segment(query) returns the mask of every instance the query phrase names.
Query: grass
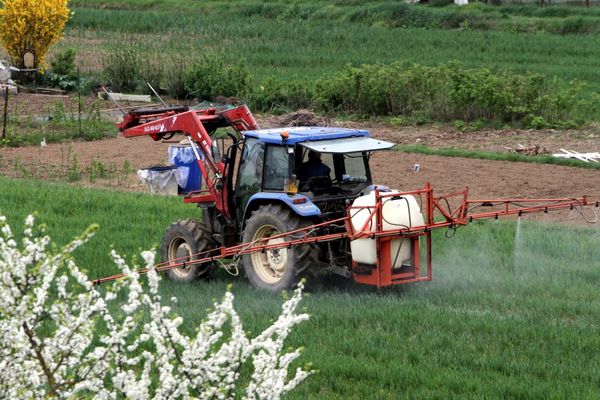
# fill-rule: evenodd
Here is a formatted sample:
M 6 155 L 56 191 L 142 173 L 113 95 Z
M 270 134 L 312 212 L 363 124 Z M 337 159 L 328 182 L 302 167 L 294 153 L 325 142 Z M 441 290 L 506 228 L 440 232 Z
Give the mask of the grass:
M 74 46 L 88 68 L 98 69 L 98 54 L 105 54 L 127 42 L 136 44 L 142 52 L 164 59 L 185 54 L 184 63 L 191 62 L 197 55 L 213 52 L 223 53 L 229 60 L 244 60 L 249 69 L 258 80 L 271 76 L 286 79 L 297 77 L 315 78 L 337 71 L 346 64 L 387 63 L 402 61 L 433 65 L 459 59 L 466 67 L 508 68 L 518 72 L 530 71 L 558 77 L 566 82 L 577 79 L 589 84 L 589 92 L 600 92 L 600 83 L 596 78 L 596 72 L 600 66 L 600 47 L 594 37 L 575 35 L 561 36 L 547 33 L 525 34 L 519 32 L 429 29 L 411 27 L 397 28 L 340 18 L 302 20 L 272 17 L 265 9 L 284 5 L 277 3 L 244 2 L 238 6 L 233 2 L 209 2 L 200 7 L 198 2 L 193 11 L 169 10 L 159 6 L 148 9 L 109 9 L 88 8 L 82 3 L 75 3 L 75 15 L 68 27 L 65 41 L 57 48 Z M 160 2 L 151 3 L 130 2 L 132 8 L 142 8 L 141 4 L 164 4 Z
M 20 229 L 20 224 L 28 214 L 36 210 L 40 212 L 40 220 L 52 228 L 50 232 L 57 243 L 64 244 L 75 236 L 81 233 L 91 224 L 98 223 L 101 229 L 84 251 L 79 254 L 81 265 L 90 267 L 89 272 L 91 277 L 100 277 L 114 272 L 109 254 L 111 246 L 124 255 L 133 255 L 144 249 L 158 246 L 162 232 L 167 228 L 170 223 L 180 218 L 193 216 L 199 212 L 183 204 L 178 198 L 166 197 L 158 197 L 137 193 L 119 193 L 108 190 L 89 190 L 62 184 L 51 184 L 36 180 L 14 180 L 6 178 L 0 178 L 1 193 L 0 212 L 10 217 L 17 233 Z M 127 216 L 127 218 L 116 218 L 119 216 Z
M 600 385 L 600 297 L 597 289 L 600 282 L 600 231 L 584 227 L 569 227 L 523 222 L 488 221 L 473 224 L 458 230 L 454 239 L 445 239 L 442 231 L 434 237 L 434 282 L 377 290 L 346 282 L 328 281 L 307 296 L 304 303 L 312 317 L 292 334 L 288 345 L 306 347 L 301 362 L 312 362 L 319 372 L 287 397 L 292 399 L 317 398 L 337 399 L 458 398 L 596 398 Z M 115 272 L 107 256 L 112 243 L 121 254 L 130 255 L 157 244 L 166 226 L 177 218 L 197 216 L 196 209 L 173 198 L 81 188 L 35 181 L 0 178 L 0 213 L 5 214 L 18 233 L 25 215 L 36 209 L 58 245 L 64 243 L 94 222 L 100 223 L 102 229 L 76 256 L 79 263 L 89 268 L 92 278 Z M 220 297 L 229 283 L 233 283 L 236 304 L 247 329 L 255 333 L 267 326 L 281 303 L 278 296 L 252 289 L 242 280 L 220 275 L 216 281 L 179 286 L 164 280 L 162 290 L 165 298 L 178 297 L 176 308 L 186 320 L 185 329 L 191 332 L 215 298 Z
M 421 145 L 397 145 L 393 148 L 397 151 L 408 153 L 414 153 L 428 155 L 434 155 L 446 157 L 456 157 L 482 159 L 496 161 L 527 162 L 543 164 L 550 164 L 592 169 L 600 169 L 600 164 L 591 162 L 584 162 L 579 160 L 554 157 L 550 155 L 545 155 L 531 156 L 513 153 L 503 152 L 493 152 L 477 150 L 470 150 L 450 148 L 434 148 Z
M 285 80 L 296 80 L 309 86 L 320 77 L 329 76 L 347 65 L 402 62 L 431 66 L 458 60 L 467 68 L 488 68 L 494 71 L 506 69 L 516 73 L 532 72 L 558 79 L 562 88 L 575 87 L 572 80 L 579 80 L 587 85 L 583 90 L 582 97 L 600 93 L 600 83 L 595 75 L 600 66 L 600 47 L 596 39 L 600 30 L 600 11 L 596 8 L 588 9 L 562 6 L 538 7 L 532 4 L 496 7 L 483 4 L 473 4 L 466 7 L 440 7 L 409 5 L 402 2 L 339 0 L 332 3 L 322 0 L 300 2 L 243 0 L 239 1 L 145 0 L 103 0 L 77 1 L 71 3 L 76 13 L 67 26 L 66 39 L 57 46 L 55 52 L 74 46 L 84 74 L 100 72 L 103 56 L 125 47 L 145 56 L 138 68 L 152 70 L 155 64 L 177 70 L 190 64 L 201 54 L 223 54 L 228 62 L 243 60 L 254 79 L 253 87 L 258 88 L 271 76 Z M 600 113 L 586 109 L 585 113 L 599 119 Z
M 582 100 L 576 107 L 585 118 L 578 115 L 552 122 L 544 115 L 534 115 L 520 104 L 512 105 L 512 112 L 520 118 L 504 117 L 497 119 L 519 125 L 524 117 L 526 127 L 574 127 L 600 118 L 600 112 L 588 104 L 596 104 L 600 88 L 596 72 L 600 67 L 600 48 L 595 31 L 600 31 L 600 14 L 596 9 L 584 10 L 572 7 L 551 7 L 543 9 L 531 5 L 495 7 L 479 4 L 463 7 L 434 7 L 376 0 L 364 2 L 338 0 L 334 3 L 318 0 L 292 3 L 281 1 L 260 2 L 256 0 L 195 2 L 191 1 L 174 2 L 169 0 L 115 2 L 110 1 L 72 2 L 75 14 L 68 25 L 65 38 L 54 51 L 76 48 L 78 61 L 85 75 L 92 74 L 100 81 L 108 83 L 107 56 L 121 51 L 142 56 L 138 62 L 131 62 L 132 72 L 137 78 L 127 90 L 147 90 L 142 81 L 149 80 L 159 89 L 169 89 L 169 83 L 178 81 L 183 71 L 202 55 L 222 55 L 227 63 L 243 62 L 252 76 L 251 84 L 242 100 L 264 110 L 323 106 L 327 99 L 315 89 L 315 82 L 324 77 L 335 80 L 333 74 L 348 65 L 399 63 L 403 65 L 440 66 L 459 59 L 461 68 L 485 68 L 493 79 L 508 69 L 507 77 L 533 72 L 545 77 L 547 83 L 543 86 L 557 98 L 548 97 L 544 91 L 531 87 L 530 101 L 547 105 L 561 103 L 562 90 L 580 87 L 575 81 L 583 82 L 583 88 L 573 98 L 566 96 L 569 104 Z M 427 122 L 447 118 L 434 111 L 432 118 L 419 110 L 414 120 Z M 277 82 L 284 93 L 280 96 L 262 96 L 261 87 L 267 87 L 266 93 L 278 92 L 268 82 Z M 463 118 L 469 120 L 470 113 L 466 111 L 450 119 Z M 443 91 L 441 105 L 453 102 Z M 430 102 L 416 99 L 416 103 L 426 109 Z M 493 108 L 493 99 L 481 107 Z M 334 97 L 346 97 L 337 93 L 340 89 L 335 86 Z M 557 105 L 566 114 L 577 114 Z M 388 82 L 387 77 L 380 77 L 379 82 Z M 118 86 L 118 79 L 112 78 L 114 86 Z M 297 94 L 301 101 L 292 103 Z M 469 78 L 477 74 L 471 70 Z M 425 90 L 418 84 L 416 90 Z
M 456 7 L 451 5 L 452 1 L 445 1 L 449 7 L 444 7 L 443 0 L 430 2 L 430 6 L 412 7 L 401 2 L 392 2 L 381 0 L 339 0 L 334 2 L 322 0 L 312 0 L 292 3 L 282 0 L 274 0 L 260 3 L 255 0 L 239 0 L 235 2 L 218 1 L 205 1 L 201 3 L 194 1 L 155 0 L 151 1 L 129 0 L 124 1 L 106 0 L 75 0 L 71 3 L 76 7 L 103 8 L 154 11 L 219 12 L 236 13 L 273 19 L 300 20 L 318 19 L 327 20 L 338 20 L 401 27 L 410 26 L 454 28 L 460 27 L 487 30 L 517 29 L 523 24 L 528 30 L 537 29 L 565 33 L 591 33 L 589 21 L 594 28 L 598 24 L 592 18 L 600 16 L 600 10 L 596 8 L 571 7 L 554 3 L 552 7 L 540 7 L 533 2 L 527 4 L 495 6 L 474 2 L 465 7 Z M 571 29 L 560 30 L 562 22 Z

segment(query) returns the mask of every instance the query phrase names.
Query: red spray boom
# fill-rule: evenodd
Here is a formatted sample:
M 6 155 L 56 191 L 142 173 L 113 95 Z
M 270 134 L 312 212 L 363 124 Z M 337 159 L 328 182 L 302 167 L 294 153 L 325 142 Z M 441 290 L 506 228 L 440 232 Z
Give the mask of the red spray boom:
M 468 189 L 435 198 L 431 185 L 427 182 L 425 187 L 418 190 L 403 192 L 383 192 L 375 191 L 375 203 L 367 206 L 348 206 L 346 217 L 329 221 L 262 239 L 229 247 L 221 247 L 155 265 L 156 271 L 165 271 L 170 269 L 215 262 L 227 259 L 233 259 L 233 263 L 225 269 L 237 269 L 237 261 L 242 255 L 291 247 L 307 243 L 324 242 L 345 239 L 352 241 L 371 238 L 377 255 L 375 264 L 363 264 L 355 261 L 350 269 L 352 278 L 358 283 L 380 287 L 423 281 L 430 281 L 432 277 L 432 231 L 439 228 L 454 229 L 463 226 L 474 220 L 487 219 L 565 209 L 577 210 L 583 214 L 583 206 L 599 206 L 599 201 L 593 202 L 586 196 L 579 198 L 522 199 L 468 199 Z M 421 200 L 421 208 L 423 212 L 423 224 L 406 226 L 390 229 L 384 228 L 385 222 L 383 207 L 389 200 L 405 198 L 407 196 L 413 196 Z M 400 240 L 407 240 L 410 245 L 410 263 L 397 268 L 393 250 L 394 242 Z M 314 232 L 330 225 L 343 223 L 347 227 L 345 232 L 314 236 Z M 352 223 L 352 215 L 365 210 L 369 215 L 364 225 L 358 228 Z M 123 273 L 92 281 L 97 284 L 123 278 Z M 421 251 L 421 244 L 425 245 L 426 264 L 422 268 Z M 140 273 L 146 273 L 148 269 L 140 269 Z M 283 241 L 275 240 L 282 237 Z

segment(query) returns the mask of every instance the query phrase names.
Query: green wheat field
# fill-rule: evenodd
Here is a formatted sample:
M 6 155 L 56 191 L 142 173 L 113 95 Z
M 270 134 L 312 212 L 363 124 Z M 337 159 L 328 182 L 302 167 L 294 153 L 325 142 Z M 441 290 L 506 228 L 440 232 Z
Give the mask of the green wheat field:
M 365 399 L 429 398 L 596 398 L 600 390 L 600 244 L 600 232 L 593 228 L 556 226 L 525 221 L 511 222 L 485 221 L 458 230 L 454 238 L 446 239 L 441 231 L 434 237 L 434 282 L 378 290 L 345 281 L 325 279 L 306 296 L 303 305 L 312 318 L 293 332 L 288 345 L 305 347 L 300 363 L 311 362 L 318 371 L 287 398 Z M 117 272 L 108 255 L 112 247 L 130 259 L 141 250 L 156 247 L 165 228 L 177 218 L 193 216 L 199 212 L 194 206 L 181 204 L 180 199 L 45 183 L 40 181 L 0 179 L 0 210 L 18 232 L 26 215 L 36 210 L 57 245 L 64 244 L 94 222 L 102 227 L 93 239 L 75 254 L 77 262 L 88 270 L 91 277 L 100 277 Z M 207 309 L 232 283 L 238 309 L 248 330 L 255 333 L 265 328 L 276 315 L 282 301 L 279 296 L 251 288 L 242 277 L 235 278 L 218 273 L 214 281 L 180 285 L 164 280 L 162 286 L 163 298 L 178 297 L 176 309 L 186 320 L 185 329 L 191 333 L 204 316 Z

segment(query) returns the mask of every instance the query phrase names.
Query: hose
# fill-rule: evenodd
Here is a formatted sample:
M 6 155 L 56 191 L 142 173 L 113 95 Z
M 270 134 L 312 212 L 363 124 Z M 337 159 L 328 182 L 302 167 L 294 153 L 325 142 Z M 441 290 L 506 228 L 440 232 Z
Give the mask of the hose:
M 599 218 L 597 213 L 595 209 L 592 209 L 593 217 L 594 218 L 589 218 L 583 213 L 584 206 L 579 201 L 579 207 L 573 209 L 578 212 L 585 221 L 591 224 L 599 222 Z
M 235 277 L 239 276 L 239 268 L 238 266 L 239 262 L 239 258 L 231 262 L 228 267 L 224 262 L 220 260 L 216 260 L 217 263 L 219 267 L 223 269 L 230 275 Z M 234 271 L 233 273 L 231 270 L 232 268 Z

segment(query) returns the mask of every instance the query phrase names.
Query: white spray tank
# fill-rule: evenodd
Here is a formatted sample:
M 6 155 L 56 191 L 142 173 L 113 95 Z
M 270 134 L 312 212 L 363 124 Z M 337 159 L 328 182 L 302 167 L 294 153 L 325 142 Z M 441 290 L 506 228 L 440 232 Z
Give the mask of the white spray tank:
M 403 196 L 383 197 L 382 213 L 383 219 L 381 228 L 385 231 L 394 230 L 424 225 L 424 219 L 419 206 L 414 196 L 408 195 Z M 376 215 L 369 218 L 374 209 L 376 203 L 375 190 L 354 200 L 351 211 L 351 220 L 354 230 L 367 233 L 376 231 Z M 350 243 L 353 262 L 373 265 L 377 263 L 377 252 L 375 239 L 369 238 L 364 238 L 351 241 Z M 411 260 L 411 239 L 396 239 L 391 242 L 391 252 L 392 268 L 399 268 L 405 263 Z M 383 192 L 386 196 L 392 194 L 400 194 L 396 189 L 389 192 Z M 353 207 L 369 207 L 358 209 Z M 366 229 L 362 229 L 366 223 Z

